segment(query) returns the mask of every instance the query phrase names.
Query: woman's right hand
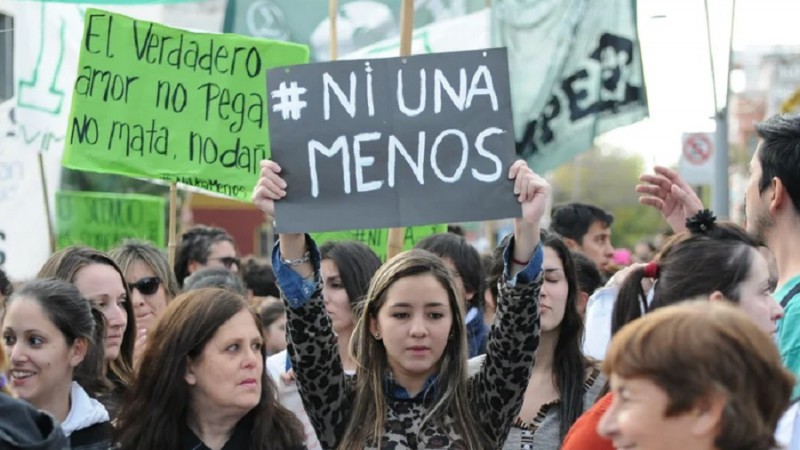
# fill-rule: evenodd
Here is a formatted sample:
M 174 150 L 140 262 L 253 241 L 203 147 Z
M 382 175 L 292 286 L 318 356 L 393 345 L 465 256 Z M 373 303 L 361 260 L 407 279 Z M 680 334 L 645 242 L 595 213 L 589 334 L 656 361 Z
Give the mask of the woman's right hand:
M 275 210 L 275 201 L 281 199 L 286 196 L 286 183 L 280 175 L 281 168 L 276 162 L 269 160 L 261 160 L 261 172 L 260 177 L 253 190 L 252 199 L 253 203 L 267 215 L 274 218 Z

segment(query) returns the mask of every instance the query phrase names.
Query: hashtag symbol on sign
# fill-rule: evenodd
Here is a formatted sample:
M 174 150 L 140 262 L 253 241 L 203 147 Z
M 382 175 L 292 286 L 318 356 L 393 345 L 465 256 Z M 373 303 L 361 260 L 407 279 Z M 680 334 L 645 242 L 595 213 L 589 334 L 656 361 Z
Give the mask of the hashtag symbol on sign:
M 278 100 L 272 107 L 273 112 L 280 112 L 284 120 L 290 119 L 295 120 L 300 119 L 302 109 L 307 106 L 307 102 L 300 100 L 300 96 L 306 93 L 308 89 L 299 87 L 296 82 L 291 82 L 291 86 L 287 87 L 285 82 L 281 82 L 279 88 L 271 92 L 271 97 Z
M 355 230 L 351 233 L 353 233 L 353 240 L 365 243 L 366 239 L 366 230 Z

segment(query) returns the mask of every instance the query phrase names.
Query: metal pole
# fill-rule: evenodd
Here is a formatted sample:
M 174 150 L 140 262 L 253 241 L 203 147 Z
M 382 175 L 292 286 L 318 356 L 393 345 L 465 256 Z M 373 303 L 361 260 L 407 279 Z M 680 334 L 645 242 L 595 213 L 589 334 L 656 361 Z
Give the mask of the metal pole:
M 716 70 L 712 53 L 710 23 L 709 19 L 708 0 L 704 0 L 709 55 L 711 66 L 712 85 L 713 89 L 715 130 L 714 175 L 714 184 L 712 194 L 712 208 L 717 217 L 726 219 L 730 217 L 729 182 L 729 165 L 728 118 L 728 103 L 730 95 L 730 70 L 732 59 L 732 44 L 735 8 L 736 4 L 734 0 L 732 2 L 730 29 L 728 48 L 728 59 L 726 68 L 725 101 L 724 105 L 720 109 L 717 93 Z

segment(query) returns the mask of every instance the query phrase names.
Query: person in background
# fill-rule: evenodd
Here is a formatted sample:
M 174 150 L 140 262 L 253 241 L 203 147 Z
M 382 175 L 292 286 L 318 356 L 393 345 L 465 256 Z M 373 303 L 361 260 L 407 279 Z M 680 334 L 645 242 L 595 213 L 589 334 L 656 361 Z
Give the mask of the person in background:
M 359 314 L 358 307 L 366 296 L 370 281 L 382 263 L 379 258 L 368 246 L 356 241 L 344 241 L 340 242 L 326 242 L 321 247 L 321 291 L 325 308 L 332 325 L 338 345 L 338 353 L 344 372 L 352 376 L 356 370 L 356 364 L 351 355 L 351 337 L 355 324 L 355 319 Z M 281 403 L 292 411 L 303 422 L 306 435 L 306 444 L 309 450 L 316 450 L 321 448 L 318 438 L 303 404 L 291 369 L 287 352 L 283 351 L 267 359 L 267 364 L 270 374 L 277 385 Z M 282 301 L 279 306 L 284 312 L 284 306 Z
M 745 206 L 748 231 L 764 242 L 774 255 L 778 271 L 777 288 L 773 295 L 785 309 L 785 316 L 779 325 L 778 345 L 785 364 L 796 376 L 800 375 L 800 299 L 800 114 L 774 116 L 755 126 L 761 141 L 750 162 L 750 175 L 745 194 Z M 800 383 L 793 390 L 793 399 L 800 397 Z
M 765 334 L 774 336 L 777 322 L 783 315 L 782 309 L 769 294 L 769 272 L 767 263 L 759 249 L 758 243 L 740 227 L 730 223 L 716 223 L 713 215 L 708 211 L 703 211 L 687 220 L 688 229 L 675 235 L 662 251 L 658 259 L 644 266 L 634 266 L 622 283 L 614 309 L 610 327 L 612 335 L 624 326 L 655 309 L 680 303 L 688 299 L 702 298 L 712 302 L 727 302 L 737 305 Z M 611 443 L 597 435 L 596 425 L 604 409 L 609 408 L 614 396 L 606 395 L 575 423 L 565 440 L 562 450 L 577 450 L 587 448 L 602 450 L 611 448 Z M 643 279 L 656 280 L 651 299 L 646 293 L 647 289 L 642 286 Z
M 467 326 L 467 333 L 469 357 L 471 358 L 485 353 L 489 329 L 484 319 L 484 295 L 484 284 L 481 260 L 478 252 L 462 236 L 452 233 L 443 233 L 429 236 L 418 242 L 414 248 L 426 250 L 440 257 L 448 268 L 453 271 L 455 281 L 460 293 L 459 297 L 463 299 L 462 308 L 464 312 Z
M 571 203 L 554 208 L 552 212 L 550 230 L 562 236 L 570 249 L 583 253 L 593 261 L 601 272 L 605 273 L 609 270 L 614 251 L 611 241 L 611 227 L 614 219 L 612 215 L 597 206 L 579 203 Z
M 100 402 L 92 397 L 103 383 L 103 335 L 98 329 L 102 330 L 102 315 L 91 307 L 75 286 L 61 280 L 41 279 L 26 284 L 8 299 L 8 307 L 2 323 L 3 343 L 11 358 L 10 383 L 15 393 L 33 406 L 52 415 L 57 419 L 73 450 L 110 448 L 112 429 L 108 412 Z
M 304 448 L 301 425 L 293 415 L 277 402 L 273 386 L 263 367 L 266 355 L 260 321 L 243 296 L 219 288 L 205 288 L 184 293 L 170 303 L 152 334 L 152 339 L 143 356 L 142 364 L 118 419 L 116 441 L 120 450 L 140 450 L 163 449 L 198 450 L 220 449 L 229 450 L 299 450 Z
M 557 449 L 571 426 L 582 413 L 594 403 L 606 381 L 597 364 L 583 355 L 581 349 L 583 322 L 577 308 L 579 297 L 575 266 L 572 260 L 572 254 L 560 237 L 553 233 L 543 231 L 540 238 L 544 249 L 544 259 L 543 263 L 544 283 L 539 295 L 541 330 L 540 342 L 531 377 L 528 383 L 521 410 L 503 446 L 503 450 L 542 450 Z M 484 361 L 484 356 L 470 359 L 470 371 L 474 374 Z M 501 249 L 508 244 L 508 239 L 503 239 Z
M 170 268 L 165 254 L 148 242 L 136 240 L 125 240 L 109 252 L 109 256 L 118 264 L 124 275 L 130 290 L 135 319 L 138 328 L 136 344 L 134 350 L 134 360 L 138 360 L 143 351 L 147 333 L 154 329 L 155 324 L 168 303 L 178 294 L 180 290 L 173 272 Z
M 647 263 L 653 259 L 657 250 L 656 246 L 652 241 L 648 240 L 641 240 L 635 244 L 633 253 L 632 258 L 632 262 L 637 263 Z
M 9 279 L 4 271 L 0 268 L 0 316 L 4 310 L 5 306 L 5 302 L 8 297 L 13 293 L 13 285 Z
M 105 359 L 107 363 L 106 376 L 113 388 L 109 394 L 98 397 L 114 420 L 118 405 L 133 377 L 134 357 L 134 345 L 144 346 L 147 342 L 134 343 L 138 341 L 146 341 L 147 335 L 137 331 L 133 307 L 130 301 L 131 295 L 122 270 L 108 255 L 91 248 L 79 246 L 71 246 L 53 254 L 45 263 L 38 273 L 37 278 L 56 278 L 73 284 L 94 308 L 102 312 L 105 319 L 105 336 L 104 341 Z
M 266 352 L 268 357 L 277 353 L 282 352 L 286 349 L 286 340 L 285 336 L 286 328 L 286 314 L 282 303 L 270 303 L 261 308 L 258 313 L 262 324 L 264 335 L 263 335 Z
M 233 237 L 222 228 L 199 225 L 190 229 L 183 234 L 176 251 L 174 270 L 178 284 L 183 287 L 186 278 L 197 270 L 207 267 L 219 267 L 238 273 L 241 264 Z
M 497 282 L 502 272 L 502 254 L 496 256 L 494 252 L 481 255 L 481 260 L 482 272 L 484 275 L 484 322 L 489 329 L 494 322 L 496 311 L 496 303 L 499 292 Z M 498 268 L 494 269 L 497 264 Z
M 571 254 L 576 270 L 578 290 L 578 299 L 577 306 L 580 316 L 584 318 L 589 299 L 594 292 L 602 286 L 602 276 L 594 262 L 580 252 L 572 251 Z
M 418 248 L 397 255 L 376 271 L 353 334 L 353 354 L 357 368 L 354 378 L 345 376 L 331 324 L 319 291 L 312 288 L 320 276 L 320 256 L 312 237 L 302 234 L 281 234 L 273 253 L 273 264 L 289 317 L 287 338 L 300 390 L 323 447 L 341 450 L 391 448 L 459 448 L 478 450 L 501 447 L 519 410 L 538 346 L 542 250 L 539 241 L 539 226 L 550 187 L 522 161 L 517 161 L 509 168 L 508 179 L 513 179 L 522 213 L 515 221 L 515 231 L 505 256 L 506 268 L 499 297 L 497 319 L 488 341 L 486 361 L 479 373 L 467 379 L 467 334 L 459 291 L 456 287 L 453 272 L 444 265 L 441 258 Z M 275 203 L 286 195 L 287 184 L 279 175 L 281 168 L 273 161 L 262 161 L 261 177 L 254 189 L 253 201 L 265 214 L 275 216 Z
M 779 419 L 789 403 L 794 377 L 785 369 L 772 339 L 741 310 L 723 302 L 699 301 L 662 308 L 624 326 L 613 338 L 603 369 L 610 377 L 613 400 L 597 426 L 598 433 L 611 440 L 615 448 L 635 448 L 639 450 L 692 449 L 699 450 L 770 450 L 777 447 L 773 436 Z
M 238 275 L 224 268 L 216 267 L 207 267 L 198 270 L 186 278 L 184 282 L 184 292 L 210 287 L 214 287 L 229 290 L 243 296 L 246 296 L 246 290 L 244 285 Z
M 266 260 L 251 257 L 244 260 L 240 271 L 247 293 L 247 297 L 253 306 L 257 308 L 264 306 L 271 302 L 280 303 L 280 294 L 271 264 Z

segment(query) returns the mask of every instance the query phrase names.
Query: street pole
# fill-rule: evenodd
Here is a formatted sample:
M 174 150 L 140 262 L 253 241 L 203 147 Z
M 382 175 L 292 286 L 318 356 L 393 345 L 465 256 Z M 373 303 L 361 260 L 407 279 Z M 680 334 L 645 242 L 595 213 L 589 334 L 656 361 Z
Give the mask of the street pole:
M 708 48 L 711 67 L 714 107 L 715 135 L 715 150 L 713 154 L 714 170 L 712 198 L 712 208 L 717 218 L 726 219 L 730 217 L 729 173 L 730 160 L 729 155 L 728 126 L 728 106 L 730 95 L 730 71 L 732 59 L 732 44 L 735 8 L 736 2 L 732 1 L 730 29 L 728 48 L 728 60 L 725 69 L 725 103 L 720 107 L 717 95 L 717 81 L 711 41 L 711 35 L 708 4 L 708 0 L 704 0 L 707 30 Z

